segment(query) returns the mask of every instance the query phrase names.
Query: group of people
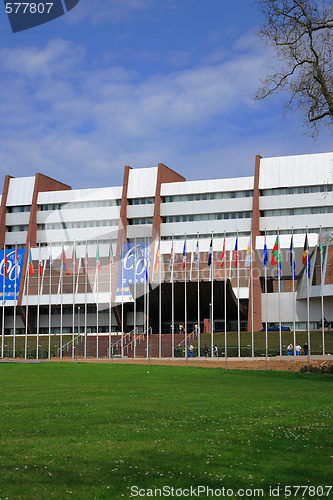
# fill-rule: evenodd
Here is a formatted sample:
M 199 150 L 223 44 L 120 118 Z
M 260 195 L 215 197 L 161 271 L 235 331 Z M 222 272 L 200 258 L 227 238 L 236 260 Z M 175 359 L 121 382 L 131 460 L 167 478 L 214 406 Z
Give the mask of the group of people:
M 287 347 L 287 355 L 289 356 L 294 355 L 294 347 L 292 343 L 290 343 Z M 295 347 L 295 352 L 296 356 L 299 356 L 301 354 L 301 350 L 302 350 L 301 346 L 296 342 Z M 308 345 L 306 342 L 303 346 L 303 353 L 304 355 L 308 355 L 309 350 Z

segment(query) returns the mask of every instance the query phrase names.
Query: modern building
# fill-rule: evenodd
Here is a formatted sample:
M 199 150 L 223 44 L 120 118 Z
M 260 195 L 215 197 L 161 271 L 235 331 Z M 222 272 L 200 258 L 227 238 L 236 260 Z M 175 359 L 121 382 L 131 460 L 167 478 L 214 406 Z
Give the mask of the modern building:
M 146 330 L 148 322 L 154 333 L 170 333 L 173 326 L 186 322 L 185 327 L 190 332 L 198 322 L 202 332 L 213 321 L 214 331 L 224 331 L 224 298 L 226 293 L 227 330 L 237 330 L 238 320 L 242 330 L 251 330 L 252 317 L 254 329 L 259 330 L 266 321 L 270 324 L 282 320 L 283 324 L 292 327 L 294 320 L 297 329 L 305 329 L 307 320 L 307 275 L 302 256 L 306 235 L 311 256 L 310 299 L 310 327 L 316 329 L 321 319 L 321 297 L 323 293 L 325 315 L 330 316 L 333 306 L 333 153 L 272 158 L 255 157 L 254 175 L 248 177 L 189 181 L 163 164 L 150 168 L 133 169 L 125 166 L 123 185 L 96 189 L 76 189 L 41 174 L 23 178 L 6 176 L 1 200 L 0 217 L 0 247 L 6 251 L 8 277 L 5 277 L 5 256 L 2 250 L 0 300 L 3 335 L 31 333 L 46 334 L 84 332 L 103 334 Z M 272 250 L 278 233 L 281 256 L 281 277 L 277 280 L 277 266 L 271 266 Z M 292 232 L 297 276 L 293 281 L 290 263 L 290 247 Z M 245 264 L 250 235 L 252 239 L 253 261 L 249 268 Z M 268 252 L 265 282 L 264 250 L 265 233 Z M 319 252 L 319 233 L 323 236 L 324 253 Z M 236 268 L 235 251 L 236 238 L 238 247 Z M 29 273 L 30 260 L 34 270 Z

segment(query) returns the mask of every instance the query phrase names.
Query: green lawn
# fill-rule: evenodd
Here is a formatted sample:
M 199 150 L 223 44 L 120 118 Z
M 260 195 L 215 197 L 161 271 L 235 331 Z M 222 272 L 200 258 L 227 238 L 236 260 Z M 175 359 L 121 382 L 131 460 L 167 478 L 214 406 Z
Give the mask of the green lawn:
M 16 364 L 2 363 L 0 367 L 1 396 L 0 401 L 0 499 L 23 499 L 78 498 L 82 499 L 107 498 L 115 499 L 130 498 L 130 488 L 135 485 L 145 488 L 169 486 L 186 488 L 190 486 L 205 485 L 215 488 L 263 488 L 267 499 L 270 485 L 328 485 L 332 479 L 333 452 L 332 443 L 332 375 L 267 372 L 226 371 L 218 369 L 86 364 Z

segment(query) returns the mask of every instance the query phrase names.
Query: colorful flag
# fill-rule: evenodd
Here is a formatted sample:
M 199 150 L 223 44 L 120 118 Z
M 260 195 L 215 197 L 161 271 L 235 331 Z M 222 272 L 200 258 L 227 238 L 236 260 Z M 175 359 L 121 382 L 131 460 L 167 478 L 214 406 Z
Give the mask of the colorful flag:
M 183 258 L 182 269 L 185 270 L 186 256 L 186 238 L 185 236 L 183 251 L 182 256 L 183 254 Z
M 303 265 L 306 265 L 307 263 L 307 258 L 309 250 L 308 244 L 308 240 L 307 235 L 306 233 L 305 239 L 303 251 L 302 257 L 302 261 Z
M 172 245 L 170 255 L 169 266 L 169 270 L 171 270 L 172 269 L 174 256 L 173 255 L 174 250 L 173 249 L 173 242 Z
M 42 276 L 43 270 L 43 262 L 40 256 L 39 259 L 39 276 Z
M 199 246 L 198 239 L 196 244 L 195 259 L 195 267 L 197 271 L 199 268 Z
M 33 262 L 32 259 L 31 249 L 29 246 L 29 262 L 28 260 L 29 264 L 28 267 L 29 271 L 29 275 L 31 278 L 34 274 Z M 6 264 L 6 259 L 5 262 Z
M 296 278 L 295 267 L 294 251 L 293 240 L 293 235 L 291 236 L 290 251 L 290 260 L 291 274 L 294 280 Z
M 319 241 L 319 248 L 320 254 L 323 254 L 323 240 L 322 235 L 320 232 Z
M 111 275 L 113 268 L 114 260 L 112 246 L 111 242 L 110 241 L 109 254 L 109 272 Z M 135 258 L 135 266 L 136 264 L 136 251 L 134 246 L 134 249 L 133 258 Z
M 97 241 L 96 258 L 96 269 L 97 273 L 99 273 L 101 268 L 101 262 L 100 260 L 99 245 Z
M 245 267 L 250 267 L 252 262 L 252 240 L 251 235 L 249 241 L 249 242 L 247 247 L 245 259 Z
M 67 274 L 65 275 L 70 275 L 70 272 L 68 266 L 66 257 L 64 247 L 62 250 L 62 257 L 63 271 Z
M 310 253 L 308 250 L 307 265 L 307 274 L 309 279 L 310 279 L 311 263 L 310 257 Z
M 277 264 L 279 260 L 279 256 L 278 241 L 278 237 L 277 235 L 275 242 L 272 252 L 272 257 L 271 264 L 272 266 L 277 265 Z
M 18 279 L 19 275 L 18 257 L 18 255 L 17 246 L 16 244 L 15 251 L 15 278 Z
M 155 264 L 154 268 L 155 272 L 158 271 L 160 255 L 160 240 L 159 242 L 156 254 L 155 260 Z
M 74 241 L 74 244 L 72 254 L 72 268 L 75 269 L 76 274 L 78 274 L 77 256 L 76 253 L 76 245 Z
M 4 246 L 4 270 L 5 278 L 8 278 L 8 263 L 6 249 Z
M 266 240 L 266 236 L 265 234 L 264 247 L 264 266 L 267 267 L 268 258 L 268 254 Z
M 236 238 L 236 240 L 234 250 L 234 263 L 236 268 L 237 268 L 238 262 L 238 238 Z
M 224 265 L 225 249 L 225 237 L 224 239 L 222 252 L 221 261 L 221 269 Z
M 49 274 L 51 277 L 52 268 L 53 264 L 53 260 L 51 250 L 50 248 L 49 261 Z
M 208 257 L 208 266 L 210 266 L 212 262 L 212 250 L 213 252 L 212 245 L 212 239 L 211 239 L 209 248 Z

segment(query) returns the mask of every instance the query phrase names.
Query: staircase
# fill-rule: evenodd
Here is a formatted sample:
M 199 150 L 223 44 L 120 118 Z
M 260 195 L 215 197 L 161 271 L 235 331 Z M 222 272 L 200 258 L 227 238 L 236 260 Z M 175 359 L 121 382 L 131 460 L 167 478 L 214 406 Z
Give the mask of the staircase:
M 98 335 L 98 358 L 104 358 L 109 357 L 109 334 Z M 172 357 L 172 334 L 161 334 L 161 357 Z M 136 340 L 136 358 L 147 358 L 147 337 L 142 334 L 138 334 Z M 123 343 L 124 357 L 134 358 L 134 334 L 124 334 Z M 159 357 L 159 334 L 150 334 L 148 339 L 149 349 L 149 357 Z M 97 357 L 97 335 L 89 335 L 87 338 L 87 357 Z M 111 343 L 113 346 L 113 357 L 121 357 L 121 335 L 111 335 Z M 75 345 L 75 357 L 84 357 L 84 338 Z M 174 334 L 174 347 L 180 346 L 184 348 L 185 338 L 185 334 Z M 63 354 L 64 358 L 73 356 L 71 347 Z M 193 335 L 188 335 L 188 339 L 193 338 Z

